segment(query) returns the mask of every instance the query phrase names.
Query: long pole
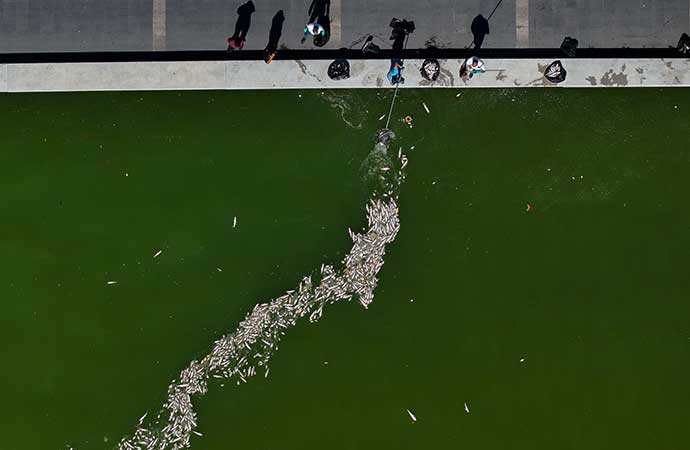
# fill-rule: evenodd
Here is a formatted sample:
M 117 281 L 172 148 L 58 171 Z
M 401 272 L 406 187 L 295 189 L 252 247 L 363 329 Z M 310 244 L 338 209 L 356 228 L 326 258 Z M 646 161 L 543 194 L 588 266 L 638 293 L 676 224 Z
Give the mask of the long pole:
M 385 128 L 388 129 L 393 110 L 394 105 L 400 83 L 398 82 L 395 87 L 394 93 L 389 111 L 387 120 Z M 406 36 L 405 44 L 404 47 L 404 51 L 406 48 L 408 43 L 409 37 L 409 32 Z

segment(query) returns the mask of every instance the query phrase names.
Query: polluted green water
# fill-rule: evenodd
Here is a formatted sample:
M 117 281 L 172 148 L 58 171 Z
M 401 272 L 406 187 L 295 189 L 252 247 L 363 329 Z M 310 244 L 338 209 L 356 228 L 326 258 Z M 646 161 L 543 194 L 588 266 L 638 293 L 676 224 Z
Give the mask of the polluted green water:
M 317 324 L 303 319 L 283 337 L 267 378 L 261 373 L 242 385 L 212 379 L 206 396 L 194 399 L 201 436 L 192 435 L 192 449 L 378 449 L 460 448 L 581 449 L 678 449 L 690 447 L 690 271 L 687 264 L 690 251 L 690 97 L 686 90 L 402 90 L 390 126 L 398 134 L 390 150 L 404 149 L 410 160 L 400 195 L 400 233 L 388 247 L 373 303 L 366 311 L 357 301 L 327 306 Z M 352 246 L 347 230 L 360 231 L 366 224 L 365 164 L 392 93 L 372 91 L 98 93 L 0 96 L 1 276 L 2 422 L 4 450 L 113 449 L 123 437 L 131 436 L 141 415 L 159 412 L 169 384 L 193 360 L 208 354 L 215 340 L 232 331 L 255 304 L 278 297 L 325 263 L 338 264 Z M 401 118 L 413 115 L 411 129 Z

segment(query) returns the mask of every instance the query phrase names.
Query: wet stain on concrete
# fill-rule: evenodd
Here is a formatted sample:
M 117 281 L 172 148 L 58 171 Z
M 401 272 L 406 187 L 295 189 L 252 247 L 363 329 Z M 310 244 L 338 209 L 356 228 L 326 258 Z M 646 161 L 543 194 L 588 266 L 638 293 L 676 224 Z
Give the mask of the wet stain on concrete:
M 379 77 L 377 77 L 376 82 L 376 86 L 380 88 L 381 87 L 383 86 L 383 79 Z
M 324 82 L 316 75 L 310 72 L 305 64 L 300 60 L 295 60 L 303 74 L 304 74 L 311 77 L 315 79 L 320 83 Z
M 640 75 L 640 84 L 641 84 L 648 78 L 642 74 L 644 74 L 644 69 L 640 67 L 636 68 L 635 67 L 635 71 Z
M 596 77 L 592 76 L 590 76 L 585 79 L 593 86 L 596 86 L 597 84 L 597 82 Z
M 666 62 L 665 65 L 671 70 L 675 70 L 673 66 L 672 67 L 672 62 Z
M 627 74 L 624 73 L 626 66 L 625 63 L 621 68 L 621 72 L 616 73 L 611 69 L 603 75 L 600 81 L 600 84 L 611 87 L 612 86 L 627 86 L 628 84 Z
M 556 84 L 552 83 L 546 79 L 544 75 L 543 75 L 548 65 L 544 65 L 537 63 L 537 69 L 542 75 L 541 77 L 533 80 L 528 83 L 528 84 L 533 86 L 540 85 L 544 87 L 554 87 L 555 85 Z
M 496 80 L 498 81 L 502 81 L 506 79 L 507 77 L 504 70 L 499 70 L 498 74 L 496 76 Z

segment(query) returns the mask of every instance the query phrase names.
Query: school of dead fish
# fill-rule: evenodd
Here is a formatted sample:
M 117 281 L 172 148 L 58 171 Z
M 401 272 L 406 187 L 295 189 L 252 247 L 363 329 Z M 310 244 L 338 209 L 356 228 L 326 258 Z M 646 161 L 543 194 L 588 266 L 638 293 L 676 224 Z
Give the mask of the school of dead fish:
M 396 189 L 392 185 L 390 190 L 370 200 L 367 206 L 368 229 L 362 233 L 355 233 L 348 229 L 353 245 L 351 250 L 342 261 L 342 269 L 336 270 L 333 266 L 322 264 L 316 281 L 311 275 L 303 277 L 298 287 L 267 303 L 257 304 L 240 324 L 235 332 L 224 336 L 216 341 L 210 353 L 200 360 L 193 360 L 168 387 L 166 400 L 162 409 L 147 428 L 144 424 L 147 414 L 141 417 L 132 436 L 124 438 L 118 444 L 118 450 L 177 450 L 189 448 L 192 434 L 201 435 L 197 430 L 197 417 L 192 404 L 192 396 L 206 394 L 209 378 L 234 381 L 239 385 L 262 370 L 266 378 L 269 373 L 269 360 L 278 349 L 280 338 L 303 317 L 308 316 L 311 323 L 321 319 L 325 305 L 355 298 L 366 308 L 372 303 L 378 280 L 377 275 L 383 265 L 386 245 L 394 240 L 399 230 L 399 220 Z M 400 170 L 395 181 L 398 185 L 404 181 L 403 169 L 407 163 L 407 157 L 399 151 Z

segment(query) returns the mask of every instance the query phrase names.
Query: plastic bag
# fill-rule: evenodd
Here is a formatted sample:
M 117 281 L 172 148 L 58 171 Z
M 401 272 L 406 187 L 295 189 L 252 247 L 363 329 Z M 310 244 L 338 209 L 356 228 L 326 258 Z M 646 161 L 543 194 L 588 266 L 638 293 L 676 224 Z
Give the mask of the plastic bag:
M 348 61 L 344 59 L 335 59 L 329 66 L 327 72 L 330 79 L 335 80 L 342 80 L 346 79 L 350 77 L 350 66 Z
M 422 77 L 427 80 L 431 81 L 435 81 L 439 77 L 440 71 L 440 64 L 438 60 L 434 59 L 426 59 L 423 63 L 420 72 Z
M 544 77 L 549 81 L 553 83 L 559 83 L 565 81 L 567 72 L 562 65 L 561 61 L 558 60 L 553 62 L 545 69 L 544 73 Z

